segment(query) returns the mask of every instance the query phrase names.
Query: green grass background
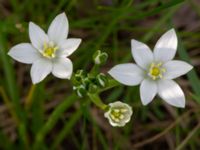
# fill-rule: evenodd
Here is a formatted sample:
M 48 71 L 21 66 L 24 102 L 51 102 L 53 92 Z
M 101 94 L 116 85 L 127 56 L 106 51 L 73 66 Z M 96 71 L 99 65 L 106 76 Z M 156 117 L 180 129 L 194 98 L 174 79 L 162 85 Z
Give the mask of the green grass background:
M 21 150 L 25 149 L 48 150 L 69 150 L 79 149 L 84 150 L 121 150 L 144 149 L 188 149 L 195 150 L 200 148 L 200 108 L 200 92 L 199 71 L 200 59 L 199 55 L 200 23 L 200 3 L 196 0 L 81 0 L 36 0 L 32 1 L 28 0 L 1 0 L 0 3 L 0 108 L 0 145 L 1 149 Z M 155 43 L 162 34 L 171 28 L 175 28 L 179 39 L 177 58 L 187 61 L 194 65 L 194 69 L 185 76 L 176 80 L 181 86 L 186 94 L 187 104 L 185 109 L 178 109 L 170 106 L 157 97 L 152 103 L 147 106 L 142 106 L 139 96 L 138 87 L 128 87 L 122 86 L 114 88 L 101 94 L 102 100 L 106 103 L 120 100 L 129 104 L 133 107 L 133 116 L 131 122 L 127 124 L 124 128 L 113 128 L 103 116 L 103 112 L 90 103 L 87 97 L 80 99 L 72 92 L 72 84 L 67 80 L 62 80 L 55 78 L 51 75 L 35 87 L 32 98 L 28 97 L 28 93 L 31 91 L 30 66 L 16 62 L 6 55 L 8 51 L 12 46 L 22 42 L 29 42 L 28 31 L 28 25 L 29 21 L 33 21 L 47 31 L 48 26 L 54 17 L 61 12 L 65 12 L 68 17 L 70 26 L 69 37 L 78 37 L 83 39 L 82 43 L 79 48 L 70 58 L 73 62 L 74 66 L 74 71 L 78 69 L 90 70 L 92 66 L 92 54 L 99 49 L 108 53 L 109 57 L 107 64 L 100 69 L 105 73 L 113 66 L 119 63 L 133 62 L 130 51 L 130 40 L 134 38 L 140 41 L 146 42 L 152 49 Z M 31 98 L 32 104 L 25 108 L 25 101 Z

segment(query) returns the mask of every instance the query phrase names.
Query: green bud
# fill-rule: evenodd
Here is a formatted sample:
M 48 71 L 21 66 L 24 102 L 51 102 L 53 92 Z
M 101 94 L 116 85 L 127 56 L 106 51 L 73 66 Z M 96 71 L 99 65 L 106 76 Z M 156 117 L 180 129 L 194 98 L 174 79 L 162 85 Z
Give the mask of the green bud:
M 74 86 L 77 86 L 81 84 L 81 82 L 76 80 L 75 76 L 72 76 L 71 80 Z
M 81 70 L 78 70 L 74 75 L 72 79 L 73 84 L 76 86 L 81 85 L 82 84 L 82 80 L 86 77 L 86 75 L 85 71 Z
M 108 84 L 108 80 L 105 74 L 101 73 L 99 74 L 98 74 L 96 78 L 98 83 L 101 87 L 106 87 Z
M 90 83 L 88 88 L 88 92 L 91 93 L 96 93 L 98 89 L 98 86 L 96 84 Z
M 108 56 L 108 54 L 104 52 L 102 52 L 99 50 L 95 52 L 93 56 L 94 63 L 98 65 L 102 65 L 106 63 Z
M 75 79 L 78 81 L 81 81 L 86 75 L 85 71 L 81 70 L 78 70 L 75 75 Z
M 101 52 L 102 51 L 98 50 L 93 54 L 93 60 L 96 65 L 98 62 L 98 58 L 101 54 Z
M 84 97 L 85 96 L 87 92 L 84 86 L 82 85 L 78 86 L 74 86 L 73 89 L 79 97 Z
M 88 87 L 91 82 L 90 78 L 87 77 L 82 80 L 82 84 L 87 90 L 88 88 Z

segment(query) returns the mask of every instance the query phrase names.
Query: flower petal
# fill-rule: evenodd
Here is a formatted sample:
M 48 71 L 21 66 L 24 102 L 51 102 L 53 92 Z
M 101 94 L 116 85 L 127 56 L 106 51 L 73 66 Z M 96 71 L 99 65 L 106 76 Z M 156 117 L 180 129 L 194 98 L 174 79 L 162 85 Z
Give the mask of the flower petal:
M 40 58 L 40 54 L 39 53 L 31 44 L 27 43 L 22 43 L 20 44 L 19 44 L 11 48 L 11 49 L 8 53 L 8 55 L 12 57 L 14 59 L 20 62 L 28 64 L 32 64 L 35 61 Z
M 194 67 L 189 64 L 183 61 L 174 60 L 172 61 L 166 62 L 163 66 L 166 70 L 165 75 L 164 73 L 164 78 L 169 79 L 173 79 L 185 74 L 191 70 Z
M 120 64 L 113 67 L 108 73 L 115 79 L 121 83 L 127 85 L 131 86 L 136 85 L 138 85 L 143 80 L 144 76 L 143 70 L 139 68 L 136 64 L 126 63 L 128 64 Z
M 146 80 L 143 80 L 140 86 L 140 95 L 142 102 L 143 105 L 146 105 L 150 103 L 153 99 L 157 93 L 157 86 L 156 82 L 153 81 L 148 79 L 144 79 Z
M 30 22 L 29 25 L 29 35 L 32 45 L 37 49 L 41 51 L 43 48 L 45 42 L 46 44 L 49 40 L 48 37 L 44 31 L 37 25 L 32 22 Z
M 149 47 L 145 44 L 141 42 L 137 41 L 133 39 L 131 40 L 131 44 L 132 54 L 134 59 L 137 64 L 144 69 L 147 69 L 151 62 L 153 62 L 153 54 Z
M 56 63 L 55 61 L 53 65 L 53 69 L 52 71 L 53 75 L 59 78 L 66 79 L 70 79 L 72 74 L 73 69 L 73 65 L 70 59 L 66 58 L 61 58 L 57 60 L 56 59 Z
M 60 13 L 62 14 L 57 15 L 50 25 L 48 31 L 48 35 L 50 39 L 51 40 L 57 44 L 62 40 L 67 38 L 68 34 L 68 30 L 69 26 L 67 17 L 65 13 Z
M 160 97 L 168 103 L 172 105 L 177 107 L 181 107 L 184 108 L 185 106 L 185 98 L 184 94 L 182 90 L 178 84 L 172 80 L 160 80 L 158 83 L 158 93 Z
M 51 61 L 50 61 L 46 59 L 40 59 L 36 61 L 35 61 L 32 66 L 31 69 L 31 76 L 33 84 L 39 83 L 40 82 L 50 73 L 52 69 L 52 65 Z
M 154 49 L 154 57 L 156 61 L 158 61 L 165 62 L 173 59 L 176 53 L 177 47 L 177 41 L 178 43 L 176 33 L 174 29 L 171 29 L 161 36 L 161 37 L 157 42 Z
M 62 56 L 66 57 L 70 55 L 77 49 L 81 42 L 81 39 L 77 38 L 70 38 L 68 39 L 62 40 L 59 44 L 58 56 Z

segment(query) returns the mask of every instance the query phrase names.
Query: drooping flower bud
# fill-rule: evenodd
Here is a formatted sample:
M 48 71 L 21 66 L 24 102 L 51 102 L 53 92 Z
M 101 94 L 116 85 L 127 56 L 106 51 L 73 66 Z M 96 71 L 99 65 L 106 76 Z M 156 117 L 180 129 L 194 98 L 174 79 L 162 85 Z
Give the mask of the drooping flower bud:
M 121 101 L 116 101 L 118 102 L 110 103 L 109 105 L 109 109 L 104 113 L 104 117 L 106 117 L 109 121 L 110 124 L 115 127 L 117 126 L 120 127 L 124 126 L 125 124 L 129 122 L 132 115 L 132 109 L 128 104 L 120 102 Z

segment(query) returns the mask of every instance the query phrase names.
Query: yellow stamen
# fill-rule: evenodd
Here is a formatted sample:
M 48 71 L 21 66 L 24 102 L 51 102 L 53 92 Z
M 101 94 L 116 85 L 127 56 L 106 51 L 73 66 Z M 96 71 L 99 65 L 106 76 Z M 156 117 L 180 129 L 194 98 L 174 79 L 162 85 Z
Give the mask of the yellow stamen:
M 122 114 L 118 117 L 121 119 L 125 118 L 124 117 L 124 115 Z
M 122 113 L 124 113 L 128 111 L 129 110 L 123 108 L 121 109 L 120 109 Z
M 166 69 L 165 68 L 161 68 L 162 73 L 163 72 L 166 72 Z
M 114 110 L 115 113 L 119 113 L 120 110 L 118 109 L 114 109 Z
M 125 114 L 127 111 L 127 109 L 121 108 L 115 108 L 111 110 L 110 115 L 111 119 L 116 122 L 118 122 L 124 119 L 125 118 Z
M 121 121 L 117 118 L 113 119 L 117 122 Z
M 111 114 L 112 115 L 110 115 L 113 120 L 115 120 L 115 116 Z
M 166 70 L 165 68 L 162 68 L 162 63 L 161 62 L 157 63 L 153 63 L 155 62 L 151 63 L 150 68 L 148 74 L 153 80 L 155 80 L 159 78 L 163 78 L 163 73 L 167 71 Z
M 54 58 L 55 57 L 55 53 L 58 49 L 58 47 L 57 46 L 53 46 L 55 45 L 51 42 L 47 43 L 45 42 L 43 46 L 42 56 L 43 55 L 45 57 L 50 58 Z

